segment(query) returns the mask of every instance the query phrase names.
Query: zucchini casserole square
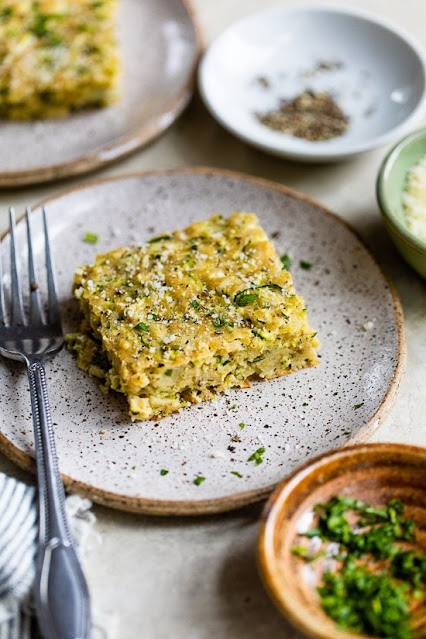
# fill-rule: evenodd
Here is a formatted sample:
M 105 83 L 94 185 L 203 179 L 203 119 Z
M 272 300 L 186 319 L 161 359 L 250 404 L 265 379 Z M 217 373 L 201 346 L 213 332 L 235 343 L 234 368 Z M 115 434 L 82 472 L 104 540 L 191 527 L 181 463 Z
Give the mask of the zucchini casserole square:
M 117 93 L 116 88 L 119 69 L 118 52 L 115 35 L 116 0 L 3 0 L 0 4 L 0 117 L 18 120 L 66 116 L 70 111 L 89 106 L 105 106 L 115 101 Z
M 315 351 L 319 343 L 308 321 L 304 300 L 295 293 L 290 272 L 284 269 L 273 245 L 260 226 L 256 215 L 234 211 L 227 219 L 218 214 L 205 221 L 196 222 L 184 230 L 153 238 L 144 245 L 124 247 L 97 256 L 95 263 L 78 269 L 74 279 L 74 294 L 79 303 L 83 318 L 80 332 L 67 336 L 68 347 L 76 354 L 78 367 L 101 379 L 105 388 L 126 394 L 132 419 L 142 420 L 162 418 L 191 404 L 207 400 L 232 387 L 248 387 L 251 379 L 270 379 L 319 363 Z

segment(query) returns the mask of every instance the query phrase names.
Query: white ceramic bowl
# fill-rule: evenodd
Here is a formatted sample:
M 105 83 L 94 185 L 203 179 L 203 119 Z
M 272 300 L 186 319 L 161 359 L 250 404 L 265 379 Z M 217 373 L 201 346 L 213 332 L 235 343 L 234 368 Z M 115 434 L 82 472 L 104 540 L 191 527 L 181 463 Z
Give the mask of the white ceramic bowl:
M 201 94 L 212 115 L 227 129 L 248 143 L 273 154 L 298 160 L 322 162 L 341 159 L 388 143 L 399 137 L 421 116 L 425 102 L 426 70 L 423 50 L 413 38 L 392 23 L 357 9 L 328 6 L 310 6 L 290 7 L 278 6 L 248 16 L 228 28 L 208 49 L 199 68 L 199 85 Z M 344 134 L 326 141 L 309 141 L 272 130 L 258 121 L 255 114 L 275 109 L 282 98 L 291 99 L 307 89 L 330 92 L 350 119 L 348 130 Z

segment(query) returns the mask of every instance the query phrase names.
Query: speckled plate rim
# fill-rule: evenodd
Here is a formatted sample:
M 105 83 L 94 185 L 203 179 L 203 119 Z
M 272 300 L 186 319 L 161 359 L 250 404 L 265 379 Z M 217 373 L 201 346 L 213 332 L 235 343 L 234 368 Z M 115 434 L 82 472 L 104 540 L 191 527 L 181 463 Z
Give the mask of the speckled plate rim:
M 171 101 L 165 105 L 155 118 L 149 120 L 126 136 L 121 137 L 109 143 L 104 144 L 89 152 L 77 158 L 64 163 L 58 163 L 20 171 L 6 171 L 0 172 L 0 188 L 9 188 L 49 182 L 90 172 L 110 164 L 126 156 L 147 145 L 167 130 L 178 118 L 190 101 L 195 86 L 198 63 L 205 46 L 204 41 L 204 36 L 191 0 L 179 0 L 186 11 L 194 32 L 195 44 L 194 55 L 194 62 L 188 73 L 188 77 L 181 91 L 175 95 Z
M 283 597 L 276 563 L 272 558 L 274 554 L 274 538 L 276 531 L 277 519 L 281 511 L 283 502 L 299 482 L 316 470 L 335 460 L 356 454 L 372 455 L 376 452 L 382 455 L 387 454 L 409 455 L 413 457 L 422 457 L 426 461 L 426 448 L 412 445 L 386 442 L 354 445 L 349 445 L 341 449 L 332 450 L 316 457 L 299 467 L 285 480 L 279 484 L 269 498 L 262 513 L 261 525 L 258 537 L 257 552 L 257 559 L 258 569 L 265 588 L 278 609 L 298 629 L 313 639 L 330 639 L 329 635 L 318 629 L 310 620 L 309 616 L 299 614 L 301 606 L 300 601 L 293 597 Z M 357 637 L 364 639 L 366 635 L 355 634 L 341 629 L 335 636 L 344 639 L 351 639 Z
M 125 180 L 129 178 L 141 178 L 151 176 L 164 176 L 197 175 L 224 177 L 245 181 L 258 186 L 276 191 L 315 207 L 320 213 L 331 218 L 337 223 L 344 225 L 364 247 L 371 257 L 389 288 L 392 299 L 398 342 L 398 349 L 394 374 L 387 391 L 375 414 L 343 447 L 350 446 L 366 440 L 377 430 L 392 408 L 406 366 L 406 349 L 402 307 L 394 285 L 378 263 L 359 235 L 349 223 L 308 196 L 281 184 L 235 171 L 200 166 L 129 173 L 108 178 L 86 181 L 75 186 L 61 191 L 50 197 L 34 205 L 35 209 L 67 196 L 71 193 L 98 185 Z M 95 503 L 124 511 L 142 514 L 163 515 L 199 515 L 221 513 L 237 509 L 266 499 L 278 484 L 274 484 L 262 488 L 235 493 L 229 496 L 210 499 L 192 500 L 163 500 L 131 497 L 99 489 L 90 485 L 62 475 L 63 482 L 70 493 L 77 493 L 88 497 Z M 22 451 L 5 437 L 0 430 L 0 452 L 23 469 L 35 473 L 35 462 L 33 458 Z

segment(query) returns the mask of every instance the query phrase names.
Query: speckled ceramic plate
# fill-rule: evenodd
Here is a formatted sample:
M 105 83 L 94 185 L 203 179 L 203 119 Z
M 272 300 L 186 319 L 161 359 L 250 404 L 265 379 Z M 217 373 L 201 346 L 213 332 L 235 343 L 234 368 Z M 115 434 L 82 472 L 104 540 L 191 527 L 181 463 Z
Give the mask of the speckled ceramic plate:
M 29 122 L 16 122 L 0 121 L 0 134 L 2 151 L 0 155 L 0 188 L 52 180 L 89 171 L 112 162 L 150 142 L 172 124 L 185 107 L 192 94 L 195 69 L 201 48 L 199 32 L 188 0 L 157 0 L 150 2 L 139 0 L 119 0 L 118 34 L 122 60 L 121 100 L 109 108 L 87 110 L 64 119 Z
M 302 195 L 279 185 L 237 174 L 206 169 L 189 169 L 161 173 L 143 174 L 89 183 L 46 202 L 55 254 L 66 331 L 75 330 L 78 324 L 76 306 L 70 295 L 74 268 L 95 258 L 95 253 L 137 242 L 219 212 L 227 214 L 236 209 L 254 211 L 281 253 L 288 252 L 292 258 L 292 270 L 297 290 L 305 297 L 311 325 L 317 330 L 322 343 L 320 366 L 270 381 L 254 383 L 251 388 L 232 391 L 210 403 L 198 404 L 162 421 L 130 423 L 124 399 L 118 395 L 104 396 L 93 379 L 78 370 L 71 354 L 64 350 L 47 366 L 61 471 L 68 487 L 112 507 L 146 513 L 177 514 L 220 512 L 264 498 L 275 484 L 310 457 L 342 445 L 365 439 L 375 430 L 391 406 L 400 380 L 404 358 L 402 316 L 396 295 L 363 243 L 343 221 Z M 32 468 L 33 442 L 27 379 L 21 366 L 0 361 L 1 450 L 23 467 Z M 96 247 L 82 241 L 86 231 L 97 232 L 101 239 Z M 265 447 L 264 462 L 258 465 L 247 460 L 260 447 Z M 40 229 L 39 207 L 34 209 L 34 230 Z M 205 476 L 205 482 L 195 486 L 195 476 Z M 309 271 L 300 267 L 300 260 L 312 264 Z M 23 242 L 23 224 L 18 224 L 19 238 Z

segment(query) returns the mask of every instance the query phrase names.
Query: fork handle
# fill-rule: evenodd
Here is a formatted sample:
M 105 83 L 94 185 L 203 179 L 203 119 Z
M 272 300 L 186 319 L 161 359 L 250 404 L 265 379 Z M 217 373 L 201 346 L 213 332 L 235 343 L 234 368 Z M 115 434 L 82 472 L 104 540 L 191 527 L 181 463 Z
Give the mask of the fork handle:
M 65 509 L 65 494 L 59 472 L 43 360 L 39 358 L 27 361 L 33 420 L 38 480 L 38 499 L 39 533 L 34 595 L 37 618 L 44 639 L 88 639 L 90 635 L 90 600 L 86 581 L 76 554 L 69 531 Z

